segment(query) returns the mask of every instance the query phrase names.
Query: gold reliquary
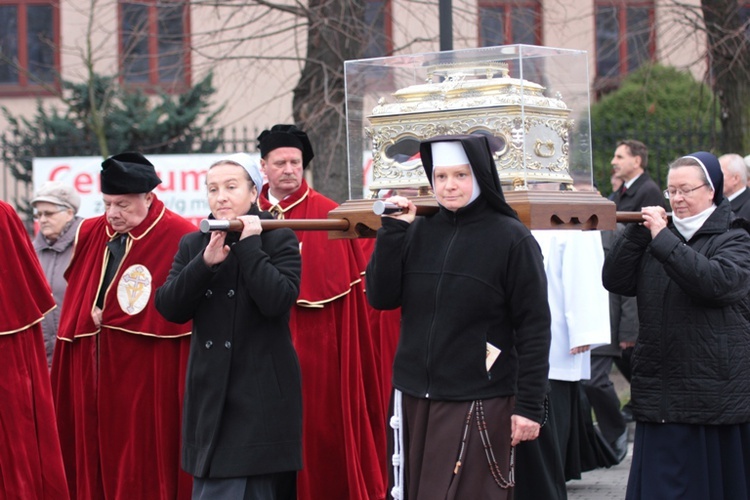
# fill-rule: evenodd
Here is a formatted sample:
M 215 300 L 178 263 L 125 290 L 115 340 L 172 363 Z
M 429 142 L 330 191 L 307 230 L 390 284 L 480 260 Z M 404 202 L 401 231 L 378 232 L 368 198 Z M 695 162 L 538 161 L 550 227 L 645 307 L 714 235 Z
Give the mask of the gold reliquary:
M 428 186 L 418 153 L 420 140 L 443 134 L 484 134 L 490 136 L 497 170 L 502 183 L 514 189 L 528 189 L 529 183 L 542 182 L 573 185 L 569 162 L 569 136 L 574 124 L 571 113 L 560 94 L 546 96 L 542 85 L 510 76 L 507 62 L 438 65 L 427 69 L 427 83 L 413 85 L 397 90 L 390 102 L 382 97 L 367 118 L 370 124 L 365 130 L 372 143 L 372 181 L 368 187 L 374 192 L 410 187 L 416 188 Z
M 386 57 L 345 62 L 348 155 L 351 202 L 388 196 L 393 193 L 406 195 L 425 203 L 435 203 L 419 157 L 419 142 L 437 135 L 484 134 L 490 138 L 496 167 L 506 198 L 525 224 L 532 228 L 611 229 L 615 227 L 615 206 L 597 193 L 593 184 L 589 111 L 589 89 L 588 54 L 584 51 L 524 45 L 502 46 Z

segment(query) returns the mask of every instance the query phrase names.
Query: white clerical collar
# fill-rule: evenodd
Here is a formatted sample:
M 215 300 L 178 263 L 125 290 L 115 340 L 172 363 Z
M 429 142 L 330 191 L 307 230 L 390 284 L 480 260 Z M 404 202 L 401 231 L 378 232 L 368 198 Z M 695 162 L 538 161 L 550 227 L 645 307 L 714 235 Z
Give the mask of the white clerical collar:
M 268 194 L 268 198 L 269 202 L 273 205 L 277 205 L 279 202 L 279 200 L 271 194 L 270 190 L 269 188 Z
M 272 194 L 269 188 L 267 197 L 269 202 L 273 205 L 277 205 L 281 201 L 282 201 L 287 198 L 292 195 L 291 194 L 286 196 L 281 200 L 278 199 L 274 196 Z
M 744 192 L 747 188 L 748 187 L 744 186 L 743 187 L 731 195 L 725 197 L 730 201 L 730 202 L 736 198 Z
M 632 186 L 632 184 L 643 174 L 638 174 L 638 175 L 626 182 L 625 183 L 625 188 L 628 189 Z
M 681 219 L 674 214 L 672 215 L 673 223 L 677 229 L 688 242 L 702 226 L 708 218 L 715 210 L 717 208 L 715 204 L 712 204 L 709 208 L 698 214 Z

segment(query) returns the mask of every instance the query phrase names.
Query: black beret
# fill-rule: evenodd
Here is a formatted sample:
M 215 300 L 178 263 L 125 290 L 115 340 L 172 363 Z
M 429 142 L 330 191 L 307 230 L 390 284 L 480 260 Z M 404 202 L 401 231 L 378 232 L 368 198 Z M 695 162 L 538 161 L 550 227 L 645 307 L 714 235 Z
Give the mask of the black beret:
M 279 124 L 274 126 L 269 130 L 264 130 L 258 137 L 259 146 L 261 157 L 265 158 L 267 154 L 275 149 L 282 147 L 293 147 L 302 150 L 303 168 L 306 168 L 314 156 L 312 146 L 306 133 L 294 125 L 283 124 Z
M 142 154 L 135 152 L 125 152 L 108 157 L 102 164 L 101 179 L 101 191 L 105 194 L 134 194 L 151 192 L 156 186 L 162 182 L 157 175 L 153 166 Z

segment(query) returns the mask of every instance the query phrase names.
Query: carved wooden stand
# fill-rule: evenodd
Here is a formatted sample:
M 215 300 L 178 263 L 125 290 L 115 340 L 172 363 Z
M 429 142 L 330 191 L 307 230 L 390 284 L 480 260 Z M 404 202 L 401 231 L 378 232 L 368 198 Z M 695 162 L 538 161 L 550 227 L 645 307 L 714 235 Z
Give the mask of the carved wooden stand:
M 614 203 L 595 192 L 567 191 L 510 191 L 504 193 L 506 200 L 517 212 L 522 222 L 531 229 L 615 230 L 617 214 Z M 336 238 L 374 237 L 377 230 L 381 225 L 380 216 L 373 213 L 372 206 L 375 200 L 364 200 L 348 200 L 328 214 L 329 219 L 349 220 L 349 227 L 345 230 L 329 231 L 329 237 Z M 436 212 L 438 208 L 435 198 L 431 196 L 410 197 L 416 206 L 418 215 L 428 215 Z

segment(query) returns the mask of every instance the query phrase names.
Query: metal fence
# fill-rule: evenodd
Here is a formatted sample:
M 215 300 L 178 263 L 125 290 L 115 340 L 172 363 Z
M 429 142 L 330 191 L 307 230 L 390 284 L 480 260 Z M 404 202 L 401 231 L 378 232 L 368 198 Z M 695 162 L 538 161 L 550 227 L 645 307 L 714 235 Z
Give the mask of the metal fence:
M 255 127 L 236 127 L 228 130 L 222 129 L 207 132 L 197 138 L 194 142 L 201 145 L 212 144 L 211 150 L 202 152 L 229 153 L 240 152 L 257 152 L 257 137 L 262 129 Z M 27 179 L 20 179 L 18 174 L 14 175 L 13 170 L 10 165 L 3 163 L 0 179 L 0 198 L 14 206 L 18 210 L 23 211 L 27 209 L 27 202 L 33 195 L 30 177 L 26 175 Z M 97 156 L 101 154 L 92 141 L 81 144 L 55 144 L 43 145 L 35 151 L 34 156 L 42 157 Z M 147 154 L 188 153 L 181 151 L 170 150 L 164 147 L 144 147 L 141 152 Z M 23 159 L 30 173 L 32 155 Z
M 243 127 L 239 130 L 233 127 L 228 133 L 224 128 L 218 133 L 214 137 L 219 144 L 216 153 L 224 153 L 245 152 L 252 153 L 257 152 L 257 138 L 262 129 L 255 127 L 251 130 L 247 127 Z
M 669 164 L 677 158 L 699 150 L 716 152 L 717 156 L 723 153 L 719 132 L 715 122 L 688 120 L 647 120 L 643 121 L 623 121 L 593 124 L 592 140 L 594 179 L 601 192 L 608 195 L 610 190 L 611 161 L 618 141 L 628 139 L 639 140 L 647 146 L 649 155 L 647 169 L 650 175 L 661 187 L 665 187 L 665 180 Z

